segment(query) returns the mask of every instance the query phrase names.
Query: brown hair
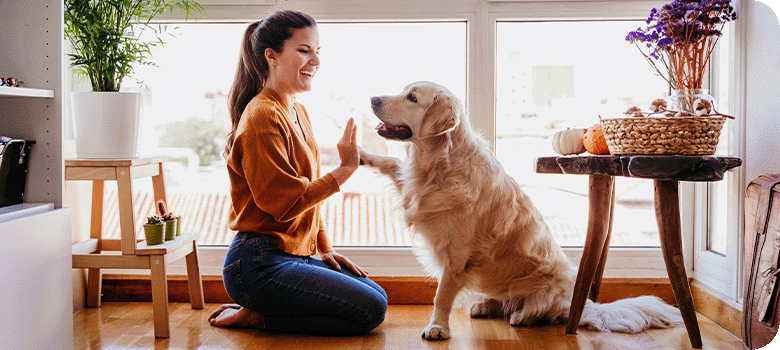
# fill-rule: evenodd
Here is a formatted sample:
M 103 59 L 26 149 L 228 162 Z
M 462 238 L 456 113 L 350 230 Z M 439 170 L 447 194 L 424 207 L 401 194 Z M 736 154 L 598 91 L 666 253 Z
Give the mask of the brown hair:
M 227 157 L 234 143 L 236 130 L 242 114 L 248 103 L 261 91 L 269 73 L 269 66 L 265 56 L 265 49 L 270 48 L 276 52 L 282 52 L 284 42 L 292 36 L 294 30 L 317 25 L 314 19 L 308 15 L 300 12 L 286 10 L 276 12 L 261 21 L 251 23 L 246 29 L 240 50 L 240 54 L 235 77 L 228 96 L 228 105 L 232 126 L 223 156 Z

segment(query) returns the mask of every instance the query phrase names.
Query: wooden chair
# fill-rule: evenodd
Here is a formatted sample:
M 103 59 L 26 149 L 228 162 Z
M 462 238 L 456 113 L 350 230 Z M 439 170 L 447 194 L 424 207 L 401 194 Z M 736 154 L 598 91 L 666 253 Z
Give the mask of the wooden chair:
M 190 299 L 193 310 L 204 308 L 203 293 L 197 253 L 197 241 L 199 233 L 183 233 L 172 240 L 166 241 L 162 244 L 149 246 L 145 241 L 136 239 L 132 189 L 132 180 L 151 176 L 155 202 L 163 199 L 167 204 L 163 171 L 164 158 L 137 158 L 135 159 L 75 159 L 65 160 L 65 180 L 75 180 L 92 181 L 92 205 L 90 231 L 90 239 L 73 245 L 72 250 L 73 255 L 72 268 L 88 268 L 87 299 L 87 307 L 100 307 L 102 278 L 101 269 L 149 269 L 151 274 L 152 298 L 155 336 L 165 338 L 170 335 L 166 265 L 185 256 L 186 262 Z M 121 239 L 102 239 L 103 194 L 105 181 L 117 181 Z M 105 253 L 110 251 L 121 251 L 121 254 Z

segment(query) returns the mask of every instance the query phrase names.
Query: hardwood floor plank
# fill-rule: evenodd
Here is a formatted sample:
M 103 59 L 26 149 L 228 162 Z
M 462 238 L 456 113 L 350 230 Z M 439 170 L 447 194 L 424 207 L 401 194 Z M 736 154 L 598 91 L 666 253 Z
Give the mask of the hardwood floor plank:
M 385 322 L 369 334 L 363 336 L 341 337 L 329 337 L 276 333 L 250 329 L 230 329 L 211 327 L 206 317 L 221 304 L 207 303 L 203 310 L 194 310 L 189 303 L 170 303 L 171 338 L 154 338 L 152 307 L 150 302 L 103 302 L 100 308 L 89 308 L 74 314 L 74 349 L 215 349 L 296 350 L 322 349 L 355 350 L 393 349 L 457 350 L 530 349 L 577 350 L 633 349 L 640 350 L 691 349 L 687 331 L 681 326 L 669 329 L 652 329 L 635 334 L 603 333 L 580 328 L 577 335 L 565 335 L 565 324 L 525 327 L 511 327 L 506 319 L 470 319 L 467 310 L 460 308 L 454 309 L 451 318 L 451 340 L 431 342 L 421 339 L 421 331 L 427 324 L 433 305 L 390 305 Z M 704 349 L 730 350 L 742 349 L 741 339 L 698 313 Z

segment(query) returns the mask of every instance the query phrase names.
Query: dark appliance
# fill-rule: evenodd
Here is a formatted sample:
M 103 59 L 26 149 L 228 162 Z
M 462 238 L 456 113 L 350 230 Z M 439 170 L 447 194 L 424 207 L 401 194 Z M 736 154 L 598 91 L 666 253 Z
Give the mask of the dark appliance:
M 8 206 L 23 203 L 30 152 L 32 144 L 36 141 L 9 138 L 11 137 L 0 136 L 0 207 Z

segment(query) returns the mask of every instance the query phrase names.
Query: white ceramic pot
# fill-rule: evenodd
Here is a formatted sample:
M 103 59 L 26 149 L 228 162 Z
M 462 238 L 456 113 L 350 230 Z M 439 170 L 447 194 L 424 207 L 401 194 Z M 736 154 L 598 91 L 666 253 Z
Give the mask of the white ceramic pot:
M 137 92 L 72 92 L 71 97 L 76 147 L 76 154 L 78 158 L 138 158 L 139 127 L 141 94 Z

